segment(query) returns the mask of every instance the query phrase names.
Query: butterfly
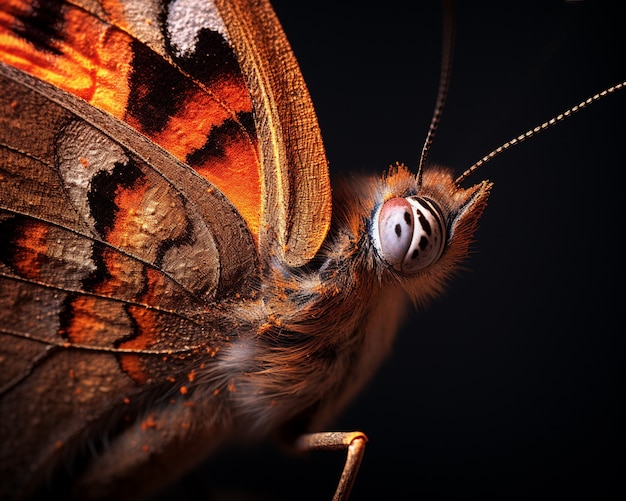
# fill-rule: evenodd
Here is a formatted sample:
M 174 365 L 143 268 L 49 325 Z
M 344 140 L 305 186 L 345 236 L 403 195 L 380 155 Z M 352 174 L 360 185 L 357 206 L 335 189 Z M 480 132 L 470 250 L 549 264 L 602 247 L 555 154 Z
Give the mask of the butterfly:
M 55 345 L 66 350 L 49 348 L 52 352 L 50 355 L 48 351 L 41 354 L 41 359 L 31 355 L 33 372 L 23 375 L 28 376 L 19 384 L 27 390 L 37 386 L 32 382 L 32 377 L 39 365 L 50 358 L 63 356 L 58 354 L 73 350 L 71 342 L 81 358 L 92 355 L 85 355 L 86 352 L 101 352 L 94 356 L 100 356 L 107 359 L 115 359 L 115 373 L 112 368 L 108 377 L 112 374 L 116 377 L 121 371 L 129 371 L 124 373 L 133 375 L 135 384 L 139 385 L 142 390 L 130 396 L 119 393 L 116 395 L 120 397 L 118 404 L 123 409 L 120 412 L 124 420 L 132 420 L 138 417 L 132 413 L 137 411 L 137 404 L 143 414 L 140 427 L 143 433 L 162 429 L 162 415 L 151 416 L 146 407 L 149 407 L 148 402 L 158 400 L 161 405 L 179 405 L 165 399 L 175 400 L 182 403 L 185 412 L 193 413 L 201 411 L 198 409 L 198 400 L 204 400 L 197 397 L 202 385 L 208 386 L 210 394 L 205 397 L 208 402 L 220 401 L 223 395 L 229 395 L 227 400 L 235 400 L 243 394 L 241 386 L 236 382 L 231 385 L 231 381 L 223 381 L 218 385 L 211 379 L 214 370 L 210 365 L 211 363 L 231 363 L 228 352 L 235 353 L 233 350 L 244 348 L 248 349 L 246 345 L 238 342 L 240 339 L 245 339 L 246 328 L 241 325 L 249 321 L 250 325 L 255 325 L 255 334 L 268 336 L 265 338 L 273 341 L 272 336 L 291 331 L 283 326 L 284 320 L 281 317 L 285 313 L 278 311 L 277 317 L 265 314 L 265 322 L 259 323 L 259 320 L 248 318 L 248 315 L 258 315 L 258 304 L 260 303 L 264 293 L 272 299 L 280 299 L 280 309 L 286 306 L 283 304 L 284 299 L 281 296 L 283 294 L 289 297 L 296 297 L 290 295 L 297 294 L 292 289 L 297 285 L 292 282 L 295 277 L 301 287 L 304 278 L 309 278 L 306 271 L 321 270 L 325 264 L 328 269 L 328 261 L 320 259 L 319 254 L 305 265 L 302 262 L 292 261 L 300 256 L 306 255 L 306 249 L 299 247 L 302 244 L 298 239 L 286 243 L 282 241 L 280 231 L 283 231 L 283 236 L 288 235 L 293 229 L 290 225 L 296 225 L 299 217 L 303 214 L 315 214 L 314 228 L 303 233 L 307 236 L 313 236 L 320 227 L 324 227 L 323 221 L 324 210 L 308 207 L 304 212 L 290 209 L 291 199 L 285 202 L 286 210 L 290 216 L 280 217 L 280 211 L 260 211 L 260 221 L 265 222 L 267 228 L 263 228 L 262 224 L 257 224 L 260 229 L 258 234 L 251 230 L 252 235 L 243 247 L 238 244 L 234 246 L 239 252 L 207 252 L 205 245 L 207 246 L 207 233 L 214 237 L 221 237 L 225 228 L 229 229 L 236 235 L 225 240 L 239 242 L 240 232 L 246 233 L 240 229 L 255 228 L 255 223 L 250 221 L 259 213 L 258 209 L 248 211 L 248 219 L 244 215 L 246 204 L 236 206 L 237 193 L 226 194 L 226 197 L 221 195 L 229 188 L 222 186 L 215 180 L 206 188 L 206 184 L 201 185 L 204 188 L 201 194 L 194 190 L 200 181 L 197 177 L 185 177 L 187 170 L 170 170 L 172 162 L 178 166 L 179 164 L 167 155 L 163 158 L 162 152 L 151 143 L 158 143 L 154 136 L 150 136 L 150 142 L 147 142 L 118 123 L 109 121 L 107 116 L 97 114 L 97 119 L 91 115 L 96 112 L 89 107 L 87 112 L 80 110 L 80 113 L 87 114 L 91 120 L 97 122 L 98 128 L 104 128 L 106 131 L 115 130 L 114 142 L 121 142 L 127 148 L 121 151 L 113 146 L 105 137 L 91 135 L 91 128 L 89 133 L 83 127 L 80 119 L 77 125 L 74 121 L 69 126 L 67 125 L 62 132 L 56 131 L 53 142 L 55 146 L 55 158 L 68 159 L 78 161 L 75 168 L 77 170 L 69 174 L 81 176 L 83 171 L 78 168 L 79 163 L 81 168 L 88 169 L 90 165 L 102 167 L 102 162 L 99 163 L 103 147 L 106 152 L 106 158 L 113 158 L 115 166 L 122 164 L 128 166 L 129 164 L 136 164 L 137 158 L 126 154 L 126 149 L 131 148 L 132 151 L 140 150 L 137 156 L 151 160 L 147 168 L 145 165 L 136 166 L 133 174 L 129 170 L 123 172 L 131 178 L 119 178 L 117 181 L 111 181 L 111 176 L 108 177 L 102 174 L 102 179 L 106 179 L 101 185 L 103 190 L 109 189 L 106 197 L 104 193 L 98 199 L 97 190 L 94 188 L 98 183 L 96 178 L 97 174 L 91 176 L 87 183 L 90 187 L 86 203 L 76 192 L 80 192 L 81 186 L 72 186 L 72 183 L 67 180 L 72 178 L 71 176 L 63 180 L 68 199 L 73 201 L 73 211 L 81 217 L 82 225 L 88 229 L 92 242 L 99 242 L 101 248 L 103 245 L 108 248 L 94 250 L 97 245 L 93 244 L 88 251 L 82 250 L 91 256 L 91 267 L 98 268 L 100 266 L 100 273 L 91 273 L 89 276 L 89 289 L 81 291 L 85 294 L 79 294 L 84 301 L 97 297 L 99 301 L 104 299 L 96 294 L 96 292 L 102 296 L 110 293 L 107 287 L 115 287 L 117 293 L 119 285 L 114 279 L 121 280 L 121 275 L 115 273 L 116 270 L 127 271 L 131 266 L 125 262 L 122 256 L 118 256 L 124 263 L 115 269 L 107 259 L 109 252 L 126 248 L 122 242 L 123 239 L 134 235 L 142 235 L 141 228 L 134 229 L 123 225 L 133 217 L 132 210 L 128 209 L 128 220 L 119 216 L 124 207 L 135 208 L 135 201 L 144 200 L 147 204 L 157 196 L 154 193 L 147 195 L 144 198 L 136 198 L 140 187 L 158 192 L 161 185 L 154 176 L 150 177 L 147 173 L 156 165 L 156 172 L 168 174 L 162 177 L 171 181 L 174 176 L 180 176 L 167 186 L 174 186 L 174 193 L 180 193 L 182 196 L 175 195 L 169 189 L 161 188 L 163 190 L 157 198 L 161 204 L 169 206 L 172 214 L 178 214 L 182 212 L 185 217 L 189 217 L 189 221 L 184 221 L 183 235 L 167 236 L 158 235 L 156 238 L 160 244 L 153 244 L 153 247 L 158 247 L 157 256 L 150 269 L 172 276 L 177 280 L 191 279 L 196 281 L 202 292 L 210 294 L 211 291 L 206 291 L 208 288 L 205 283 L 212 278 L 206 275 L 187 276 L 187 270 L 191 268 L 195 273 L 211 273 L 216 267 L 206 266 L 206 262 L 211 262 L 211 253 L 220 255 L 219 263 L 222 268 L 228 270 L 228 266 L 234 266 L 236 271 L 233 272 L 230 278 L 224 279 L 222 283 L 226 284 L 226 289 L 220 289 L 217 295 L 221 299 L 219 301 L 211 299 L 200 302 L 199 311 L 193 313 L 188 319 L 181 317 L 180 323 L 158 332 L 188 332 L 183 325 L 185 320 L 193 320 L 198 330 L 197 335 L 201 337 L 201 344 L 192 345 L 189 339 L 184 340 L 188 343 L 177 353 L 178 348 L 170 346 L 168 343 L 173 343 L 171 339 L 162 339 L 167 345 L 166 347 L 159 347 L 149 352 L 144 346 L 142 349 L 147 359 L 158 360 L 154 369 L 157 372 L 164 370 L 167 374 L 163 374 L 164 381 L 152 381 L 146 367 L 137 367 L 137 357 L 133 357 L 139 351 L 134 343 L 143 341 L 136 338 L 131 340 L 124 338 L 123 341 L 116 341 L 118 344 L 112 348 L 85 344 L 82 345 L 74 341 L 69 341 L 70 345 Z M 102 434 L 105 432 L 112 445 L 103 450 L 97 450 L 93 456 L 98 458 L 98 461 L 107 461 L 107 454 L 110 461 L 120 461 L 125 454 L 115 453 L 115 437 L 120 432 L 112 426 L 107 426 L 106 430 L 97 430 Z M 159 296 L 158 294 L 153 294 L 151 290 L 147 296 L 154 301 L 158 295 L 160 299 L 166 302 L 171 301 L 167 308 L 160 305 L 155 310 L 157 315 L 161 312 L 187 310 L 188 298 L 183 300 L 168 290 L 169 295 Z M 139 318 L 149 320 L 147 317 L 131 314 L 132 308 L 140 308 L 142 305 L 139 301 L 129 301 L 128 295 L 121 298 L 125 301 L 123 308 L 110 311 L 117 321 L 131 318 L 139 324 Z M 152 207 L 146 208 L 140 204 L 143 211 L 139 217 L 147 227 L 161 230 L 163 228 L 181 228 L 181 224 L 165 223 L 145 220 L 156 213 L 158 218 L 158 207 L 153 211 Z M 163 263 L 169 263 L 169 266 L 175 266 L 178 261 L 173 257 L 175 255 L 182 261 L 179 257 L 186 255 L 181 248 L 189 250 L 190 246 L 192 254 L 195 254 L 205 267 L 193 266 L 194 260 L 189 268 L 189 260 L 184 261 L 185 268 L 177 272 L 173 272 Z M 88 388 L 90 383 L 84 374 L 79 374 L 77 370 L 70 367 L 64 374 L 68 378 L 67 383 L 75 386 L 72 389 L 81 388 L 80 385 L 87 385 Z M 219 207 L 219 231 L 210 228 L 211 231 L 202 231 L 202 224 L 213 221 L 205 210 L 203 213 L 200 209 L 203 207 Z M 259 146 L 257 146 L 261 151 L 267 144 L 272 144 L 274 147 L 280 147 L 281 140 L 276 140 L 273 144 L 264 134 L 270 135 L 278 129 L 269 128 L 269 130 L 259 133 Z M 264 275 L 262 280 L 257 277 L 246 278 L 245 272 L 257 268 L 262 269 L 265 274 L 268 267 L 271 272 L 269 278 Z M 157 84 L 161 73 L 157 71 L 149 77 L 144 72 L 140 76 L 148 81 L 142 83 L 148 87 Z M 240 127 L 233 127 L 245 136 L 243 132 L 251 129 L 245 118 L 241 118 L 247 110 L 243 110 L 237 118 Z M 89 144 L 92 144 L 95 154 L 92 149 L 74 151 L 73 146 L 80 142 L 78 139 L 88 138 Z M 187 352 L 191 352 L 200 347 L 207 350 L 202 355 L 198 355 L 200 359 L 195 361 L 192 365 L 187 357 Z M 84 315 L 88 315 L 91 307 L 75 301 L 71 302 L 72 315 L 77 315 L 78 307 L 85 308 L 82 311 Z M 96 216 L 100 217 L 103 213 L 107 213 L 106 205 L 108 202 L 108 216 L 113 222 L 118 221 L 124 223 L 119 229 L 111 222 L 97 221 Z M 279 339 L 280 347 L 295 348 L 291 343 L 295 343 L 297 340 L 284 336 Z M 261 163 L 264 174 L 267 170 L 268 174 L 277 175 L 281 165 L 280 163 L 272 168 L 267 167 L 263 161 Z M 175 416 L 171 418 L 174 423 L 187 425 L 187 422 L 181 418 L 183 411 L 177 410 Z M 72 100 L 71 103 L 63 101 L 63 109 L 76 113 L 72 105 L 81 108 Z M 50 418 L 59 416 L 59 408 L 62 405 L 55 400 L 53 411 L 50 414 Z M 298 134 L 302 127 L 292 127 L 294 124 L 288 121 L 289 134 Z M 288 119 L 284 112 L 269 113 L 270 118 Z M 196 238 L 204 244 L 195 248 L 189 235 L 202 235 Z M 21 241 L 26 238 L 19 235 L 26 235 L 26 232 L 6 233 L 10 235 L 17 235 L 12 241 Z M 100 445 L 93 438 L 97 431 L 90 427 L 90 440 L 96 444 L 92 444 L 97 449 Z M 14 274 L 18 264 L 21 263 L 24 268 L 26 261 L 23 259 L 11 262 Z M 125 196 L 129 205 L 125 206 L 121 201 L 110 204 L 111 197 L 117 200 Z M 213 324 L 205 319 L 218 319 L 217 324 L 220 326 L 216 333 L 212 328 Z M 228 405 L 219 413 L 220 419 L 228 418 Z M 277 232 L 277 238 L 274 240 L 267 235 L 263 237 L 263 231 Z M 114 238 L 122 238 L 112 243 L 101 235 L 111 235 L 117 233 Z M 50 95 L 56 95 L 54 89 L 46 87 L 44 97 L 50 97 Z M 296 147 L 287 148 L 288 153 L 293 154 L 295 150 L 298 154 L 303 154 L 303 151 Z M 341 203 L 343 194 L 340 192 L 335 194 L 335 205 Z M 54 446 L 61 450 L 68 450 L 66 444 L 55 442 Z M 245 18 L 246 12 L 240 12 L 235 16 L 235 20 L 239 21 Z M 19 108 L 19 100 L 13 100 L 8 103 L 13 110 L 13 107 Z M 293 120 L 302 120 L 303 112 L 299 107 L 298 112 Z M 271 186 L 279 185 L 282 178 L 274 179 L 268 183 Z M 109 166 L 107 172 L 120 176 L 115 167 Z M 264 290 L 268 287 L 278 287 L 282 292 L 273 291 L 271 293 Z M 190 94 L 193 92 L 186 88 L 175 95 Z M 254 142 L 253 134 L 249 133 L 246 140 L 249 144 Z M 289 136 L 289 140 L 299 143 L 303 139 Z M 159 437 L 159 445 L 168 443 L 165 437 Z M 316 191 L 316 196 L 312 198 L 318 201 L 326 197 L 319 196 L 319 191 Z M 280 104 L 281 99 L 269 99 L 270 103 Z M 221 368 L 220 377 L 226 377 L 224 366 Z M 189 214 L 195 211 L 198 205 L 201 215 Z M 159 396 L 146 394 L 146 390 L 150 389 Z M 222 14 L 227 6 L 218 7 L 218 12 Z M 120 343 L 126 342 L 130 348 L 120 347 Z M 201 414 L 205 420 L 207 415 L 216 415 L 209 412 Z M 63 207 L 56 208 L 60 215 L 63 215 Z M 19 95 L 23 97 L 24 89 L 19 87 Z M 233 211 L 227 209 L 233 204 L 237 210 Z M 25 277 L 32 284 L 35 282 L 32 277 Z M 111 187 L 114 187 L 115 198 L 111 196 Z M 230 247 L 222 242 L 221 250 Z M 99 365 L 95 363 L 87 368 L 90 370 Z M 258 251 L 258 260 L 253 259 L 257 254 L 254 249 L 262 249 Z M 143 332 L 154 332 L 154 326 Z M 309 179 L 309 176 L 303 176 L 302 183 Z M 207 343 L 206 338 L 214 340 L 213 344 Z M 134 400 L 138 394 L 141 400 L 139 403 Z M 100 210 L 96 213 L 92 207 L 98 206 Z M 267 155 L 270 159 L 274 159 L 273 152 Z M 150 64 L 146 65 L 147 70 L 155 67 Z M 212 197 L 213 202 L 207 202 L 206 197 Z M 113 320 L 107 320 L 108 324 L 112 328 Z M 304 247 L 309 245 L 307 237 L 304 242 Z M 131 295 L 140 293 L 134 291 L 126 292 Z M 305 120 L 306 129 L 312 125 Z M 249 194 L 247 183 L 242 183 Z M 142 449 L 146 446 L 149 448 L 150 444 L 141 444 Z M 82 287 L 86 287 L 84 277 L 82 280 Z M 314 249 L 321 243 L 311 244 Z M 25 229 L 26 225 L 19 226 L 19 230 Z M 48 306 L 55 304 L 53 300 L 49 301 Z M 177 62 L 187 72 L 182 62 Z M 181 114 L 187 110 L 176 109 Z M 183 203 L 181 210 L 180 199 L 189 204 Z M 233 310 L 239 312 L 232 318 Z M 165 91 L 158 97 L 165 98 Z M 246 37 L 243 33 L 237 41 Z M 22 277 L 28 270 L 22 269 Z M 150 275 L 152 272 L 144 271 L 143 274 Z M 128 330 L 128 322 L 122 326 Z M 94 234 L 100 235 L 98 239 L 93 238 Z M 307 205 L 312 199 L 306 197 Z M 234 262 L 227 261 L 229 255 Z M 151 110 L 153 113 L 158 113 L 158 109 Z M 199 454 L 205 453 L 204 446 Z M 171 150 L 174 146 L 170 145 L 166 148 Z M 263 217 L 271 218 L 269 223 Z M 125 422 L 123 426 L 133 427 Z M 324 161 L 317 162 L 323 167 Z M 67 336 L 67 326 L 63 332 Z M 141 378 L 148 377 L 148 380 L 142 381 Z M 111 409 L 101 409 L 108 413 Z M 238 426 L 239 431 L 246 426 Z M 156 22 L 151 22 L 152 25 L 160 25 Z M 255 410 L 258 415 L 260 411 L 257 407 Z M 323 173 L 324 169 L 314 171 Z M 143 144 L 147 150 L 141 150 Z M 248 250 L 248 253 L 241 251 L 240 249 Z M 249 148 L 254 153 L 255 147 Z M 281 196 L 281 191 L 274 195 Z M 46 251 L 46 256 L 53 251 Z M 259 78 L 267 76 L 262 73 Z M 236 325 L 229 324 L 229 322 L 235 322 Z M 143 453 L 153 451 L 142 450 Z M 299 161 L 306 164 L 300 157 Z M 254 123 L 264 123 L 263 120 Z M 224 203 L 225 197 L 229 203 Z M 318 216 L 322 214 L 321 222 Z M 101 480 L 106 483 L 106 477 Z M 156 286 L 156 282 L 149 282 Z M 181 304 L 185 305 L 185 308 L 181 308 Z M 168 85 L 169 79 L 164 82 Z M 19 84 L 25 83 L 22 79 Z M 32 242 L 34 237 L 27 241 Z M 231 112 L 234 105 L 229 108 Z M 47 312 L 51 318 L 50 310 Z M 201 405 L 214 405 L 209 403 Z M 270 407 L 278 404 L 272 403 Z M 265 419 L 267 415 L 260 416 Z M 298 91 L 303 92 L 298 86 Z M 266 243 L 263 243 L 263 238 L 265 238 Z M 194 292 L 199 292 L 191 287 Z M 260 116 L 263 114 L 257 110 Z M 107 275 L 113 275 L 107 279 Z M 333 214 L 338 211 L 334 209 Z M 298 195 L 293 196 L 299 199 Z M 245 224 L 241 223 L 242 218 Z M 9 227 L 8 222 L 5 228 Z M 228 177 L 232 179 L 232 174 Z M 315 175 L 310 178 L 315 179 Z M 175 377 L 180 376 L 180 380 Z M 189 109 L 190 114 L 193 110 Z M 301 234 L 296 230 L 295 233 Z M 291 165 L 289 161 L 285 162 Z M 300 183 L 300 177 L 297 178 Z M 246 305 L 249 305 L 246 311 Z M 102 266 L 103 263 L 108 265 Z M 149 365 L 151 362 L 146 362 Z

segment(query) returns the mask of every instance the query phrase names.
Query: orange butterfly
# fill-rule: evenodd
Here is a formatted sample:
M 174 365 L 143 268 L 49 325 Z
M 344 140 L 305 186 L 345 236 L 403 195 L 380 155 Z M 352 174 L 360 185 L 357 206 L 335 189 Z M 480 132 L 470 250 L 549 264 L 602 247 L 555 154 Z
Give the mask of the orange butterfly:
M 417 304 L 437 293 L 465 255 L 491 186 L 484 182 L 466 190 L 457 186 L 448 170 L 433 168 L 420 177 L 399 166 L 385 176 L 334 184 L 332 202 L 325 157 L 313 109 L 293 55 L 269 6 L 263 2 L 85 2 L 9 3 L 1 20 L 3 131 L 0 304 L 6 350 L 1 407 L 2 489 L 39 494 L 50 488 L 81 497 L 145 494 L 176 478 L 230 438 L 259 438 L 277 431 L 290 441 L 304 432 L 322 430 L 347 403 L 386 356 L 403 310 L 405 293 Z

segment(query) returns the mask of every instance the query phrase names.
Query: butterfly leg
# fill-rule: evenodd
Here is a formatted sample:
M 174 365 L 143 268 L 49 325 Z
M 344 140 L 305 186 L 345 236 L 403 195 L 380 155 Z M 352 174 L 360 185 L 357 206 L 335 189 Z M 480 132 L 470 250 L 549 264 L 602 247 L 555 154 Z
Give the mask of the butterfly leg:
M 313 433 L 300 436 L 296 442 L 296 447 L 302 451 L 325 450 L 340 450 L 347 449 L 347 455 L 343 470 L 334 496 L 332 501 L 344 501 L 348 499 L 359 469 L 364 454 L 367 438 L 364 433 L 356 431 L 357 432 L 329 432 Z

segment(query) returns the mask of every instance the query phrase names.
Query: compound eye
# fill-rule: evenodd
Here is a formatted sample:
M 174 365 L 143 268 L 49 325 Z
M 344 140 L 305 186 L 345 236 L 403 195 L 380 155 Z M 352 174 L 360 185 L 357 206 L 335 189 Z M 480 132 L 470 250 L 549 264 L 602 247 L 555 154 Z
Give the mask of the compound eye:
M 421 197 L 409 197 L 405 198 L 392 198 L 384 203 L 378 216 L 378 238 L 376 242 L 385 260 L 397 270 L 407 272 L 417 271 L 428 266 L 437 260 L 442 253 L 445 245 L 445 227 L 442 214 L 433 202 Z
M 414 226 L 414 220 L 411 206 L 405 198 L 393 198 L 386 201 L 381 208 L 378 218 L 378 228 L 380 249 L 385 260 L 395 268 L 400 269 L 411 244 Z

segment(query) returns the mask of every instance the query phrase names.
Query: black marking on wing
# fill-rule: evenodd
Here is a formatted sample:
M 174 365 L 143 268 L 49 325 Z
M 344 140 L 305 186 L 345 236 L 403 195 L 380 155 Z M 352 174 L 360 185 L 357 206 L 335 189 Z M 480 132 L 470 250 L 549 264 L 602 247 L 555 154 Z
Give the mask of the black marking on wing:
M 136 165 L 132 157 L 129 157 L 129 161 L 125 164 L 116 163 L 114 168 L 111 172 L 105 171 L 98 172 L 93 178 L 91 182 L 91 188 L 87 194 L 91 214 L 95 221 L 94 227 L 100 236 L 105 238 L 114 227 L 117 214 L 120 211 L 115 202 L 115 196 L 117 191 L 120 187 L 125 188 L 131 188 L 139 181 L 145 177 L 140 168 Z
M 69 341 L 69 330 L 75 318 L 74 307 L 74 303 L 81 294 L 75 293 L 69 293 L 64 299 L 58 315 L 59 319 L 59 328 L 58 333 L 61 338 Z
M 186 158 L 186 162 L 193 167 L 201 165 L 212 158 L 223 158 L 225 155 L 224 147 L 242 134 L 241 124 L 233 119 L 227 119 L 221 125 L 213 127 L 204 145 L 200 148 L 188 154 Z
M 177 64 L 186 72 L 202 83 L 208 85 L 212 83 L 224 80 L 242 80 L 242 75 L 238 62 L 231 48 L 221 33 L 202 28 L 198 33 L 194 52 L 183 56 L 177 56 L 175 51 L 170 46 L 168 50 Z
M 63 3 L 56 0 L 39 0 L 33 2 L 29 11 L 26 13 L 14 12 L 15 19 L 19 20 L 19 24 L 17 24 L 13 27 L 13 31 L 20 37 L 28 41 L 39 50 L 58 55 L 62 54 L 57 45 L 64 40 L 64 18 L 62 10 Z
M 158 56 L 150 49 L 140 42 L 135 40 L 132 44 L 133 59 L 129 85 L 130 89 L 127 114 L 139 121 L 143 130 L 149 134 L 155 134 L 165 129 L 170 119 L 181 107 L 185 102 L 185 97 L 190 90 L 194 83 L 177 68 Z
M 256 134 L 256 126 L 254 118 L 254 114 L 251 112 L 237 112 L 237 120 L 239 124 L 243 126 L 247 133 L 253 138 Z
M 99 242 L 94 241 L 92 245 L 92 253 L 91 258 L 96 268 L 87 276 L 81 280 L 81 285 L 85 291 L 94 292 L 97 290 L 97 286 L 112 279 L 113 277 L 108 268 L 104 259 L 104 254 L 106 247 Z

